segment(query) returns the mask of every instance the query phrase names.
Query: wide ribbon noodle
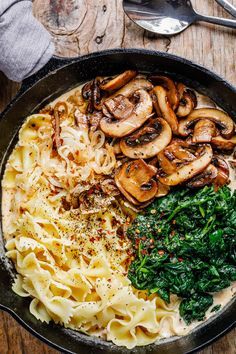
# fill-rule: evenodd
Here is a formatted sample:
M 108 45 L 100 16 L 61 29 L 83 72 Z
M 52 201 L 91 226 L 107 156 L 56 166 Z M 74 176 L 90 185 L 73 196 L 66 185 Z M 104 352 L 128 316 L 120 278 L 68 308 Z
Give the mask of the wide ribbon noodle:
M 87 334 L 97 336 L 128 348 L 152 343 L 162 337 L 185 334 L 189 329 L 181 322 L 178 311 L 179 299 L 172 295 L 170 304 L 166 304 L 155 294 L 148 296 L 147 292 L 134 290 L 127 277 L 130 243 L 128 239 L 119 237 L 119 228 L 127 222 L 127 218 L 114 196 L 109 193 L 105 196 L 95 195 L 93 200 L 94 208 L 82 209 L 73 208 L 69 210 L 63 206 L 66 198 L 80 195 L 92 188 L 103 178 L 103 183 L 118 165 L 111 145 L 105 143 L 104 133 L 99 130 L 92 133 L 85 127 L 77 127 L 69 104 L 69 114 L 60 123 L 60 137 L 62 142 L 56 154 L 53 147 L 53 138 L 54 132 L 51 115 L 43 113 L 31 115 L 25 122 L 19 132 L 19 141 L 8 161 L 3 181 L 3 224 L 6 241 L 7 256 L 14 262 L 18 275 L 12 289 L 21 297 L 31 296 L 30 311 L 38 320 L 47 322 L 52 321 Z

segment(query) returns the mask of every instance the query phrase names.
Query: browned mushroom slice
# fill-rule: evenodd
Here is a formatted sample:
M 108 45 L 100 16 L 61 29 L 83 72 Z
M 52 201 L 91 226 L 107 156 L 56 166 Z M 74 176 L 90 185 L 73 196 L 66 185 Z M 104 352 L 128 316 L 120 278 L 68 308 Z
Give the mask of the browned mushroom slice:
M 236 160 L 228 160 L 229 163 L 232 169 L 236 169 Z
M 219 136 L 213 137 L 211 143 L 213 146 L 214 147 L 218 149 L 227 151 L 228 150 L 233 150 L 235 148 L 236 144 L 236 135 L 234 135 L 230 140 L 222 138 L 224 137 Z
M 153 157 L 166 147 L 170 143 L 172 136 L 172 132 L 170 127 L 168 123 L 164 119 L 160 118 L 151 119 L 149 123 L 144 127 L 141 128 L 137 131 L 131 135 L 126 138 L 122 139 L 120 143 L 120 147 L 124 155 L 134 159 L 137 158 L 141 158 L 145 159 Z
M 113 145 L 113 150 L 115 155 L 119 155 L 123 153 L 122 152 L 121 150 L 119 141 L 117 142 Z
M 100 89 L 99 84 L 100 86 L 100 80 L 102 80 L 98 77 L 96 78 L 95 79 L 93 85 L 92 93 L 93 95 L 93 104 L 95 109 L 100 110 L 101 110 L 102 106 L 101 99 L 102 98 Z
M 139 96 L 139 100 L 138 104 L 134 108 L 132 114 L 128 117 L 117 121 L 113 121 L 105 116 L 100 122 L 100 127 L 103 132 L 108 136 L 115 137 L 123 137 L 130 134 L 136 130 L 144 124 L 149 118 L 152 112 L 153 107 L 151 98 L 149 94 L 144 90 L 138 90 L 135 95 Z
M 184 183 L 203 171 L 210 163 L 213 155 L 211 146 L 209 145 L 205 145 L 197 158 L 189 163 L 182 166 L 173 173 L 165 177 L 159 177 L 159 181 L 163 184 L 171 186 L 175 186 L 179 184 Z
M 87 111 L 87 113 L 93 113 L 95 109 L 97 110 L 101 110 L 101 94 L 99 86 L 101 78 L 99 77 L 98 77 L 93 80 L 85 84 L 82 89 L 82 95 L 84 99 L 88 100 Z
M 178 92 L 179 102 L 183 97 L 183 95 L 186 89 L 186 86 L 182 83 L 180 82 L 176 84 L 177 92 Z
M 195 94 L 194 91 L 187 89 L 186 90 L 183 94 L 180 100 L 179 106 L 177 110 L 176 115 L 179 117 L 185 117 L 187 116 L 193 111 L 197 104 L 197 99 Z
M 186 185 L 190 188 L 199 188 L 213 183 L 214 179 L 216 178 L 218 174 L 218 170 L 217 169 L 214 165 L 210 164 L 204 171 L 190 180 Z
M 157 155 L 158 159 L 159 165 L 161 169 L 164 173 L 169 175 L 174 173 L 177 169 L 176 165 L 171 162 L 166 156 L 164 151 L 162 151 Z
M 137 72 L 133 70 L 128 70 L 123 73 L 117 76 L 109 81 L 105 83 L 100 84 L 100 88 L 105 91 L 109 91 L 116 90 L 120 88 L 125 85 L 137 75 Z
M 170 191 L 170 187 L 161 183 L 162 182 L 158 181 L 158 190 L 155 196 L 155 197 L 159 198 L 167 195 Z
M 166 90 L 161 86 L 157 86 L 155 87 L 154 87 L 153 91 L 157 98 L 158 104 L 163 117 L 169 124 L 174 134 L 177 134 L 178 132 L 178 121 L 175 114 L 173 110 L 170 106 L 167 96 Z
M 109 112 L 111 114 L 117 119 L 124 119 L 128 118 L 131 114 L 134 108 L 134 106 L 126 97 L 121 95 L 118 95 L 113 98 L 107 99 L 104 103 L 104 104 Z
M 222 136 L 227 139 L 230 139 L 234 134 L 235 129 L 235 125 L 232 119 L 224 112 L 220 110 L 211 108 L 202 108 L 200 109 L 196 109 L 185 119 L 179 122 L 179 134 L 183 136 L 187 136 L 191 133 L 192 129 L 192 126 L 198 121 L 202 119 L 208 119 L 212 121 L 220 127 Z
M 216 135 L 216 127 L 214 122 L 208 119 L 202 119 L 197 122 L 194 128 L 193 137 L 193 142 L 196 143 L 207 143 L 211 142 L 212 138 Z
M 82 97 L 87 100 L 92 96 L 92 89 L 93 81 L 89 81 L 91 82 L 87 82 L 82 88 Z
M 131 96 L 138 90 L 144 90 L 148 91 L 152 90 L 153 86 L 148 80 L 141 78 L 138 78 L 131 80 L 129 83 L 124 86 L 119 90 L 109 97 L 110 98 L 112 98 L 116 96 L 121 95 L 129 98 Z
M 139 200 L 137 200 L 130 194 L 124 189 L 119 180 L 115 178 L 115 181 L 118 188 L 123 195 L 128 201 L 137 206 L 141 205 L 139 204 L 141 203 L 137 201 Z
M 158 117 L 161 117 L 162 115 L 162 113 L 159 106 L 157 98 L 154 92 L 153 93 L 153 89 L 150 93 L 153 103 L 153 106 Z
M 122 165 L 122 166 L 115 176 L 115 181 L 117 186 L 124 195 L 134 204 L 140 203 L 144 203 L 152 199 L 156 195 L 157 191 L 157 183 L 151 178 L 155 176 L 156 170 L 151 166 L 150 166 L 140 159 L 140 160 L 129 161 Z
M 174 81 L 169 78 L 165 76 L 160 75 L 153 75 L 148 78 L 156 85 L 159 85 L 164 87 L 167 91 L 167 94 L 168 100 L 173 110 L 174 110 L 178 107 L 179 101 L 178 91 L 177 90 Z
M 180 139 L 173 139 L 172 143 L 169 145 L 165 151 L 165 154 L 170 153 L 176 158 L 182 161 L 191 161 L 195 159 L 195 156 L 191 150 L 191 147 L 189 143 Z
M 168 175 L 174 173 L 180 165 L 192 161 L 196 158 L 192 149 L 188 142 L 178 139 L 174 139 L 169 146 L 168 146 L 157 155 L 159 164 L 161 170 L 159 171 L 162 175 L 162 171 L 163 172 Z
M 217 176 L 214 181 L 214 184 L 216 188 L 217 189 L 229 183 L 229 167 L 227 163 L 223 158 L 215 157 L 214 157 L 212 161 L 212 162 L 216 168 L 217 168 L 218 172 Z

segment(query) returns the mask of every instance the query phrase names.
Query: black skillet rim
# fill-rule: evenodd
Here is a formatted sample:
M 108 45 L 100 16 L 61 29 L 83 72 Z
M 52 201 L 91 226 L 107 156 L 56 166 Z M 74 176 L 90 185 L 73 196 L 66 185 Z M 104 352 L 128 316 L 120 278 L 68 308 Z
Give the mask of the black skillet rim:
M 19 92 L 0 115 L 0 119 L 2 119 L 11 107 L 29 90 L 40 81 L 61 69 L 74 63 L 84 61 L 91 58 L 94 59 L 107 55 L 124 54 L 139 54 L 167 58 L 179 63 L 200 71 L 205 75 L 213 79 L 218 82 L 220 82 L 233 93 L 236 94 L 236 88 L 214 72 L 200 65 L 182 57 L 164 52 L 142 49 L 130 48 L 128 49 L 117 49 L 105 50 L 96 52 L 76 58 L 65 58 L 55 57 L 42 69 L 36 74 L 26 79 L 23 84 Z M 3 305 L 0 305 L 0 309 L 1 309 L 7 312 L 20 324 L 28 331 L 43 342 L 56 349 L 64 353 L 73 354 L 75 353 L 73 352 L 57 344 L 56 344 L 37 332 L 11 309 Z M 222 331 L 215 336 L 187 352 L 184 353 L 186 354 L 194 353 L 207 346 L 225 335 L 236 326 L 236 319 Z M 158 341 L 156 345 L 158 351 Z

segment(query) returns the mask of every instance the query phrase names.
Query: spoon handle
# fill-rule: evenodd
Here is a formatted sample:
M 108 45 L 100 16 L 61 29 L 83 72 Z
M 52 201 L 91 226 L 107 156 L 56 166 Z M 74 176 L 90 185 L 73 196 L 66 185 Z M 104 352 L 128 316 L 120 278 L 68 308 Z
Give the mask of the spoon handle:
M 236 29 L 236 20 L 226 19 L 220 18 L 218 17 L 206 16 L 196 13 L 195 21 L 201 21 L 210 23 L 219 25 Z
M 232 5 L 226 0 L 216 0 L 217 3 L 225 9 L 223 10 L 225 10 L 233 16 L 236 17 L 236 7 Z

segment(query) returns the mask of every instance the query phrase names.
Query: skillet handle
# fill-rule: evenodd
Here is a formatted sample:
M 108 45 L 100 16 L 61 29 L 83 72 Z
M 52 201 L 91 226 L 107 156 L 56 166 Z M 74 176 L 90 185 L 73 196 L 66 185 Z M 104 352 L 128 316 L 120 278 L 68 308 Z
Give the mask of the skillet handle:
M 28 90 L 30 88 L 38 81 L 49 74 L 66 65 L 72 62 L 74 58 L 62 58 L 57 56 L 53 56 L 46 65 L 42 68 L 36 73 L 23 80 L 21 87 L 16 96 L 17 97 L 18 97 Z
M 24 80 L 23 81 L 19 90 L 15 96 L 9 104 L 5 108 L 0 114 L 0 118 L 4 116 L 8 110 L 12 105 L 15 102 L 27 91 L 37 82 L 51 73 L 55 72 L 58 69 L 73 62 L 76 58 L 62 58 L 55 56 L 53 56 L 46 65 L 37 72 Z

